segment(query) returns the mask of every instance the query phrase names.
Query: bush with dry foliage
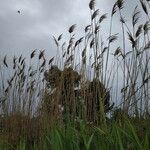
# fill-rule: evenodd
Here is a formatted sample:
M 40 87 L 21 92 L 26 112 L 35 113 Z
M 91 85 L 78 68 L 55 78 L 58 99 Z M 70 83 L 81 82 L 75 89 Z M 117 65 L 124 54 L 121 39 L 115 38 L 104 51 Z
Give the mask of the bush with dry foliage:
M 81 75 L 76 71 L 74 71 L 71 67 L 62 69 L 61 71 L 57 66 L 52 66 L 49 70 L 45 72 L 45 80 L 47 81 L 46 85 L 46 89 L 50 89 L 50 91 L 46 90 L 45 97 L 43 103 L 43 110 L 44 110 L 49 114 L 54 115 L 62 114 L 66 113 L 75 119 L 77 116 L 81 119 L 87 119 L 87 121 L 96 122 L 98 122 L 100 118 L 100 113 L 106 113 L 113 108 L 113 103 L 111 106 L 110 103 L 110 94 L 109 92 L 102 83 L 98 79 L 94 79 L 91 81 L 87 80 L 83 82 L 82 81 Z M 104 107 L 104 112 L 100 112 L 101 108 L 103 109 Z M 59 112 L 62 111 L 62 113 Z

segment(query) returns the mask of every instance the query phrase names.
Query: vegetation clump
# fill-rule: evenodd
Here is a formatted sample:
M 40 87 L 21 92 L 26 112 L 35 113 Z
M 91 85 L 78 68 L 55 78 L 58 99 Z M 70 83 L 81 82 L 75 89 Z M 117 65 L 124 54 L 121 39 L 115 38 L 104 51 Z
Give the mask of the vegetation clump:
M 100 104 L 104 106 L 101 107 L 104 107 L 104 112 L 102 113 L 106 113 L 113 108 L 113 105 L 110 106 L 110 94 L 108 90 L 105 87 L 98 79 L 94 79 L 91 81 L 87 80 L 82 83 L 82 79 L 78 72 L 69 67 L 70 68 L 65 68 L 61 71 L 57 66 L 51 66 L 50 70 L 45 72 L 46 85 L 51 89 L 51 92 L 47 92 L 46 95 L 48 94 L 49 96 L 49 103 L 47 97 L 45 98 L 46 104 L 45 102 L 45 107 L 49 106 L 52 101 L 55 101 L 56 103 L 55 109 L 59 109 L 54 111 L 52 111 L 55 112 L 59 111 L 60 107 L 60 106 L 64 108 L 64 112 L 69 111 L 66 113 L 71 115 L 74 120 L 77 116 L 81 119 L 87 119 L 87 121 L 93 122 L 97 122 L 99 118 L 100 114 L 99 115 L 100 108 Z M 52 113 L 50 110 L 46 110 L 51 114 Z M 51 107 L 48 108 L 50 109 Z

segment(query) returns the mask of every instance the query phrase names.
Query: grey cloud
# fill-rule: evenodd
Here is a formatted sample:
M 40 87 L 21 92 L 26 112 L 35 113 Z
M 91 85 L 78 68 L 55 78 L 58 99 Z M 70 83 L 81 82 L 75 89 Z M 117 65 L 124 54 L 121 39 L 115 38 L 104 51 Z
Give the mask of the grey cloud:
M 55 51 L 55 46 L 53 43 L 51 36 L 54 35 L 58 35 L 62 33 L 62 32 L 66 32 L 68 27 L 73 24 L 77 22 L 77 32 L 79 37 L 83 31 L 85 25 L 89 24 L 90 18 L 89 16 L 90 12 L 88 6 L 89 0 L 10 0 L 0 0 L 1 3 L 0 8 L 0 54 L 3 55 L 6 53 L 10 55 L 19 54 L 23 53 L 24 55 L 28 55 L 34 48 L 41 49 L 46 49 L 49 56 L 54 55 Z M 103 0 L 99 1 L 97 0 L 97 6 L 100 10 L 100 14 L 106 13 L 110 13 L 115 0 Z M 127 0 L 125 9 L 124 13 L 127 18 L 131 14 L 133 10 L 133 5 L 138 2 L 135 0 Z M 105 35 L 108 30 L 109 26 L 109 21 L 107 21 L 103 28 Z M 116 33 L 118 31 L 119 25 L 118 23 L 114 25 Z M 21 12 L 19 15 L 17 12 L 19 9 Z
M 44 0 L 40 1 L 36 0 L 29 1 L 31 0 L 21 0 L 23 1 L 17 0 L 10 1 L 8 0 L 4 0 L 6 1 L 1 1 L 0 10 L 0 35 L 1 33 L 0 40 L 0 49 L 3 54 L 6 53 L 10 54 L 10 53 L 14 54 L 23 53 L 25 54 L 29 52 L 29 48 L 33 49 L 35 48 L 39 49 L 41 48 L 50 49 L 54 49 L 52 45 L 48 44 L 52 42 L 50 42 L 50 38 L 49 36 L 55 32 L 62 30 L 65 18 L 69 11 L 70 12 L 71 12 L 72 4 L 73 3 L 67 0 L 59 1 L 58 3 L 54 0 Z M 21 14 L 16 13 L 19 9 L 21 13 Z

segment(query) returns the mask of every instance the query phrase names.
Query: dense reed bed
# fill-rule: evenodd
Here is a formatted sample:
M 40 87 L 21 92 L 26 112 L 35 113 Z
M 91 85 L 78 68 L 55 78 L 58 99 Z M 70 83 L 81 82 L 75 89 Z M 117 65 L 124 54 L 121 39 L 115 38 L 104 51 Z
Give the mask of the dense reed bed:
M 91 22 L 85 27 L 83 36 L 78 38 L 76 35 L 77 24 L 72 25 L 68 30 L 69 38 L 67 42 L 63 40 L 64 33 L 57 37 L 53 37 L 56 47 L 56 56 L 46 60 L 44 50 L 33 50 L 28 61 L 22 56 L 12 58 L 11 65 L 8 61 L 7 55 L 4 57 L 2 66 L 0 64 L 0 149 L 15 149 L 22 150 L 37 149 L 42 150 L 53 149 L 51 150 L 72 149 L 100 149 L 104 150 L 117 149 L 125 150 L 130 149 L 149 150 L 150 146 L 150 82 L 150 41 L 149 37 L 150 29 L 150 16 L 149 12 L 150 8 L 149 1 L 143 0 L 139 0 L 139 5 L 134 7 L 132 17 L 131 15 L 132 25 L 129 25 L 124 16 L 123 12 L 125 0 L 117 0 L 112 8 L 112 12 L 109 14 L 110 18 L 110 29 L 106 40 L 102 40 L 102 32 L 104 24 L 108 14 L 100 14 L 96 6 L 96 0 L 89 1 L 90 18 Z M 117 16 L 120 21 L 121 33 L 113 33 L 113 27 L 115 22 L 113 18 Z M 147 19 L 141 21 L 142 17 Z

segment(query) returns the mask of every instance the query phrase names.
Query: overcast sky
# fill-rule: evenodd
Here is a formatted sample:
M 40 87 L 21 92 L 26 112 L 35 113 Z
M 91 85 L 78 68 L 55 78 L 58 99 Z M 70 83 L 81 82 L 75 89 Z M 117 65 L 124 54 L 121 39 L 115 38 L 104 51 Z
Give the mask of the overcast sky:
M 54 43 L 52 39 L 52 35 L 57 36 L 62 33 L 66 33 L 69 26 L 75 23 L 78 25 L 77 32 L 83 31 L 85 26 L 89 24 L 89 14 L 90 14 L 88 6 L 89 0 L 0 0 L 0 54 L 1 58 L 6 54 L 10 56 L 23 54 L 24 56 L 28 56 L 32 50 L 37 49 L 42 50 L 40 49 L 45 49 L 49 57 L 53 56 L 55 51 L 55 47 Z M 97 0 L 97 6 L 100 10 L 100 13 L 109 13 L 115 0 Z M 129 15 L 130 16 L 138 0 L 126 0 L 126 6 L 124 12 L 127 19 Z M 118 24 L 116 22 L 115 28 L 117 32 L 118 29 Z M 104 30 L 108 31 L 107 26 Z M 20 14 L 16 12 L 19 10 Z

